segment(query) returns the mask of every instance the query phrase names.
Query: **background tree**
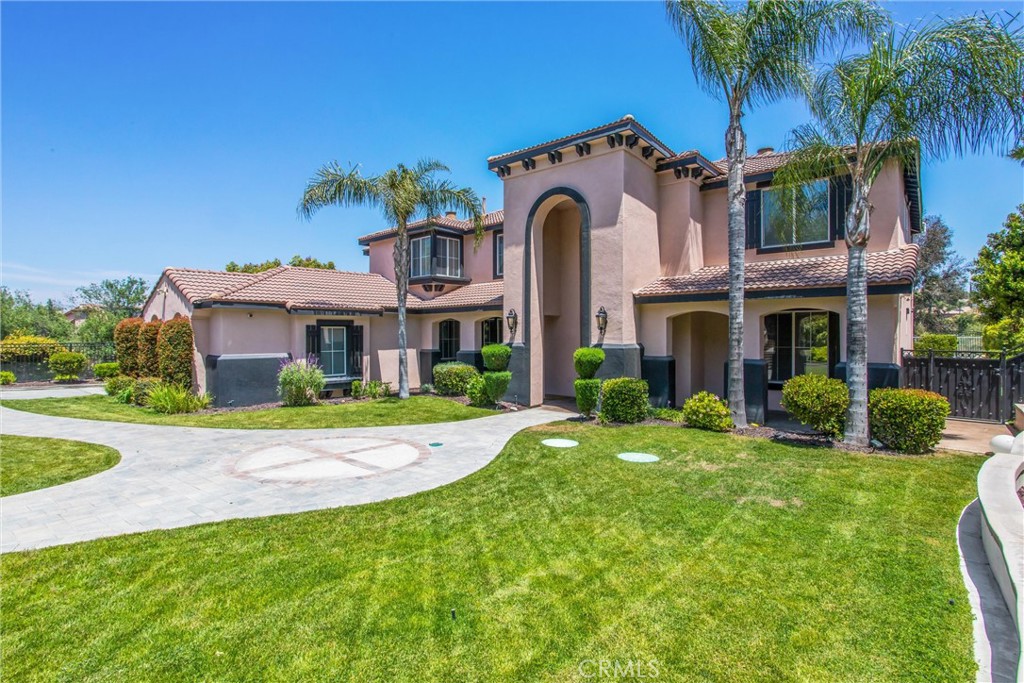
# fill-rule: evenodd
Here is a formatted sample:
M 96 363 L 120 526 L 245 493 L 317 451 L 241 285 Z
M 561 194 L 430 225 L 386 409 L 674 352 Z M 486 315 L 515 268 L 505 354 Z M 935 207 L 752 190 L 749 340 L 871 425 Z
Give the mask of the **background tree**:
M 936 159 L 966 150 L 990 149 L 1005 152 L 1024 128 L 1022 79 L 1024 64 L 1020 33 L 985 15 L 934 22 L 914 30 L 891 31 L 873 41 L 866 54 L 843 58 L 820 73 L 808 97 L 813 122 L 794 129 L 788 145 L 794 150 L 790 162 L 775 175 L 776 185 L 797 186 L 817 178 L 849 174 L 853 192 L 844 230 L 848 252 L 847 301 L 847 380 L 851 397 L 846 426 L 846 442 L 858 445 L 868 444 L 867 397 L 867 300 L 866 249 L 870 235 L 870 189 L 885 165 L 892 162 L 915 169 L 922 155 Z
M 823 50 L 851 37 L 866 36 L 885 23 L 886 15 L 873 4 L 859 0 L 756 0 L 745 3 L 727 3 L 714 0 L 669 0 L 666 4 L 669 20 L 688 48 L 696 80 L 707 93 L 727 104 L 729 116 L 725 137 L 728 177 L 729 315 L 729 362 L 728 401 L 733 422 L 739 427 L 746 425 L 743 371 L 744 258 L 746 249 L 744 166 L 746 158 L 746 139 L 742 124 L 742 117 L 757 105 L 801 94 L 807 85 L 809 66 Z
M 232 260 L 226 265 L 225 270 L 229 272 L 234 272 L 255 273 L 273 269 L 281 266 L 283 262 L 279 259 L 273 259 L 258 263 L 247 263 L 241 266 Z M 311 256 L 303 257 L 297 254 L 289 260 L 288 265 L 295 267 L 334 270 L 336 264 L 332 261 L 323 262 Z
M 75 330 L 76 339 L 83 342 L 112 342 L 114 328 L 122 318 L 113 313 L 101 309 L 89 313 L 84 321 L 79 324 Z
M 6 337 L 15 332 L 19 332 L 30 335 L 48 337 L 67 342 L 74 336 L 74 325 L 64 317 L 64 306 L 61 302 L 51 299 L 41 303 L 33 302 L 28 292 L 18 290 L 13 291 L 6 287 L 0 287 L 0 338 Z
M 130 276 L 120 279 L 107 279 L 77 289 L 78 295 L 75 300 L 80 304 L 93 304 L 120 318 L 134 316 L 140 313 L 148 295 L 149 289 L 147 282 L 142 278 Z
M 989 235 L 986 243 L 980 250 L 973 267 L 973 277 L 974 289 L 972 297 L 978 306 L 983 320 L 988 324 L 984 327 L 983 338 L 985 349 L 1015 351 L 1024 349 L 1024 204 L 1017 206 L 1017 212 L 1009 214 L 1001 230 Z
M 482 207 L 473 189 L 456 187 L 448 180 L 441 180 L 436 177 L 438 173 L 449 172 L 448 167 L 436 160 L 422 160 L 411 168 L 401 164 L 377 176 L 362 176 L 357 165 L 346 171 L 336 162 L 321 167 L 309 181 L 298 208 L 299 214 L 308 219 L 325 206 L 372 206 L 379 209 L 388 223 L 395 226 L 397 234 L 393 253 L 397 294 L 399 367 L 399 398 L 409 398 L 406 316 L 410 263 L 408 223 L 417 219 L 435 216 L 444 209 L 467 213 L 475 226 L 477 247 L 483 236 Z
M 957 333 L 957 324 L 951 314 L 959 308 L 966 299 L 967 268 L 964 259 L 955 252 L 952 246 L 953 230 L 938 216 L 926 216 L 923 221 L 923 230 L 915 237 L 915 241 L 920 247 L 917 276 L 914 285 L 916 322 L 923 333 Z

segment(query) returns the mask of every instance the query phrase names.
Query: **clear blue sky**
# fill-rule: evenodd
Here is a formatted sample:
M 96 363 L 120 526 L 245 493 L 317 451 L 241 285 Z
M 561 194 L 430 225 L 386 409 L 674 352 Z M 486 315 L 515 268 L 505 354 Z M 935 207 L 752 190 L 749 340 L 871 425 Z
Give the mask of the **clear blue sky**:
M 686 53 L 664 19 L 662 3 L 520 3 L 312 4 L 229 3 L 2 3 L 2 283 L 40 297 L 67 295 L 92 280 L 132 273 L 152 279 L 166 266 L 222 268 L 223 264 L 302 254 L 335 261 L 341 269 L 364 270 L 367 263 L 354 239 L 383 225 L 370 210 L 327 209 L 311 222 L 299 222 L 294 211 L 306 178 L 325 161 L 360 162 L 368 173 L 430 155 L 451 165 L 455 182 L 475 187 L 493 209 L 502 206 L 502 184 L 486 168 L 485 157 L 604 123 L 630 112 L 675 150 L 696 147 L 715 159 L 723 153 L 724 109 L 696 88 Z M 956 247 L 969 258 L 1024 196 L 1024 171 L 1011 161 L 988 155 L 928 164 L 923 170 L 925 212 L 941 214 L 956 230 Z M 754 111 L 746 120 L 750 148 L 783 144 L 787 131 L 806 116 L 797 102 Z M 907 20 L 933 12 L 964 13 L 979 8 L 1021 10 L 1019 1 L 979 5 L 948 2 L 892 4 L 896 18 Z

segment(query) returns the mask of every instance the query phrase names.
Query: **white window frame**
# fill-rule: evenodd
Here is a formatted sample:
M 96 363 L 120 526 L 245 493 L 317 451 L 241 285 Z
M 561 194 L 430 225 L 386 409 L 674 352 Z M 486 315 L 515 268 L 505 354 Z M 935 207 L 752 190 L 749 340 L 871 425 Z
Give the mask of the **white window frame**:
M 325 375 L 329 377 L 340 377 L 347 376 L 348 370 L 348 326 L 320 326 L 320 350 L 319 359 Z M 340 354 L 341 372 L 337 372 L 337 363 Z M 336 348 L 339 338 L 341 349 Z M 329 344 L 331 350 L 325 350 Z
M 461 259 L 462 239 L 458 238 L 441 235 L 434 235 L 437 241 L 437 266 L 435 271 L 435 275 L 449 277 L 462 277 Z
M 824 239 L 805 241 L 797 241 L 795 233 L 796 225 L 796 217 L 792 215 L 791 228 L 792 241 L 778 244 L 767 244 L 765 240 L 768 233 L 766 227 L 768 216 L 766 197 L 771 193 L 785 191 L 785 190 L 767 188 L 762 191 L 761 201 L 760 232 L 760 247 L 766 249 L 783 249 L 793 247 L 823 244 L 831 241 L 832 194 L 829 185 L 829 179 L 819 179 L 806 184 L 809 185 L 824 184 L 824 189 L 826 196 L 825 221 L 825 235 Z
M 410 277 L 423 277 L 431 275 L 430 263 L 431 259 L 431 236 L 428 235 L 420 237 L 416 237 L 410 240 Z M 422 254 L 424 243 L 426 246 L 426 253 Z

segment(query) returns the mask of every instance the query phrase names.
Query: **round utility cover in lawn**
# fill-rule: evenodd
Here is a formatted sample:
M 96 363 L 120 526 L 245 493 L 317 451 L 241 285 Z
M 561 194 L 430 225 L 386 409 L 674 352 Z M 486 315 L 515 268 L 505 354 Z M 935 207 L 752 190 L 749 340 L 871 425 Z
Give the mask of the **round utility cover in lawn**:
M 571 448 L 579 445 L 577 441 L 568 439 L 563 439 L 556 438 L 552 439 L 546 439 L 541 442 L 543 445 L 556 448 Z
M 639 463 L 646 463 L 660 461 L 659 457 L 655 455 L 646 453 L 630 452 L 626 452 L 624 453 L 620 453 L 617 457 L 625 461 Z

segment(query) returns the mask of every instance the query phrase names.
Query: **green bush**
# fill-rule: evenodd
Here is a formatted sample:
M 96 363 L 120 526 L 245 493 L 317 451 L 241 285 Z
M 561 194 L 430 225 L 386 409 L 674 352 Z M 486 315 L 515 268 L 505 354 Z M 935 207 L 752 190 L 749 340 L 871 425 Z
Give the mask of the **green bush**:
M 48 337 L 29 335 L 15 331 L 0 342 L 0 361 L 7 362 L 27 357 L 40 361 L 45 361 L 54 353 L 68 350 L 56 340 Z
M 986 350 L 999 351 L 1005 350 L 1012 354 L 1024 350 L 1024 321 L 1016 318 L 1005 318 L 998 322 L 984 327 L 982 335 L 983 339 L 983 345 Z
M 151 388 L 148 395 L 148 407 L 160 413 L 167 414 L 190 413 L 210 407 L 211 399 L 208 394 L 197 395 L 182 387 L 161 382 Z
M 298 359 L 282 364 L 278 374 L 278 392 L 285 406 L 305 406 L 315 404 L 326 383 L 324 374 L 320 366 L 307 359 Z
M 483 377 L 478 374 L 471 377 L 467 385 L 466 395 L 469 399 L 471 405 L 479 407 L 484 407 L 494 404 L 490 400 L 487 391 L 486 383 Z
M 387 398 L 391 393 L 391 388 L 390 383 L 384 382 L 377 380 L 372 380 L 363 385 L 361 395 L 371 399 Z
M 84 354 L 76 352 L 60 352 L 52 354 L 49 358 L 48 363 L 50 371 L 54 373 L 58 381 L 77 380 L 78 376 L 87 366 L 88 360 Z
M 422 383 L 419 390 L 420 394 L 434 394 L 434 388 L 433 384 L 429 383 Z
M 144 321 L 140 318 L 126 318 L 118 323 L 114 330 L 114 342 L 116 358 L 123 374 L 133 377 L 139 376 L 139 338 Z
M 132 386 L 124 389 L 113 395 L 114 400 L 123 404 L 129 404 L 133 403 L 133 391 Z M 133 385 L 134 387 L 134 380 Z
M 148 402 L 149 394 L 153 389 L 162 384 L 162 380 L 158 377 L 141 377 L 134 380 L 131 390 L 131 402 L 139 406 L 147 406 Z
M 120 374 L 120 367 L 118 362 L 108 362 L 106 363 L 98 363 L 93 366 L 93 374 L 98 379 L 107 379 L 112 378 Z
M 647 418 L 649 407 L 649 389 L 648 384 L 645 380 L 627 377 L 604 380 L 601 386 L 601 417 L 604 422 L 635 423 L 640 422 Z
M 600 393 L 601 379 L 590 378 L 588 379 L 575 379 L 574 384 L 577 408 L 582 415 L 589 418 L 597 407 Z
M 356 399 L 364 397 L 365 393 L 363 382 L 360 380 L 354 380 L 351 384 L 350 389 L 350 393 L 351 397 Z
M 496 371 L 483 373 L 483 377 L 486 393 L 490 404 L 496 404 L 503 399 L 508 389 L 512 375 L 510 371 Z
M 108 396 L 116 396 L 126 390 L 131 393 L 134 387 L 135 379 L 125 375 L 117 375 L 106 380 L 104 387 Z M 126 403 L 131 403 L 130 396 L 129 399 Z
M 574 352 L 573 359 L 575 370 L 579 377 L 583 379 L 590 379 L 594 377 L 605 359 L 605 353 L 602 348 L 592 347 L 583 347 L 578 349 Z
M 433 371 L 435 388 L 439 394 L 449 396 L 467 395 L 470 380 L 480 375 L 475 367 L 461 362 L 446 362 L 434 366 Z
M 847 385 L 843 381 L 816 374 L 806 374 L 791 378 L 783 384 L 782 395 L 782 407 L 800 422 L 833 439 L 842 439 L 845 427 L 846 412 L 849 406 L 849 397 Z
M 956 335 L 946 334 L 923 334 L 915 340 L 914 349 L 915 353 L 920 354 L 926 354 L 932 351 L 937 355 L 952 355 L 958 350 L 958 340 Z
M 906 453 L 923 453 L 933 448 L 941 438 L 950 409 L 947 399 L 937 393 L 916 389 L 879 388 L 869 392 L 869 423 L 872 436 L 890 449 Z
M 8 385 L 13 384 L 17 381 L 14 373 L 9 371 L 0 371 L 0 385 Z
M 499 372 L 507 371 L 511 355 L 511 348 L 503 344 L 491 344 L 482 347 L 481 351 L 485 368 L 490 371 Z
M 731 416 L 727 403 L 711 392 L 701 391 L 686 400 L 682 409 L 682 416 L 687 426 L 695 428 L 713 431 L 727 431 L 733 427 Z
M 141 376 L 160 376 L 160 369 L 157 345 L 160 331 L 164 323 L 156 320 L 142 324 L 138 334 L 138 371 Z
M 194 333 L 189 318 L 176 315 L 173 319 L 163 324 L 159 330 L 157 346 L 159 369 L 160 376 L 164 381 L 181 386 L 187 389 L 192 389 Z

